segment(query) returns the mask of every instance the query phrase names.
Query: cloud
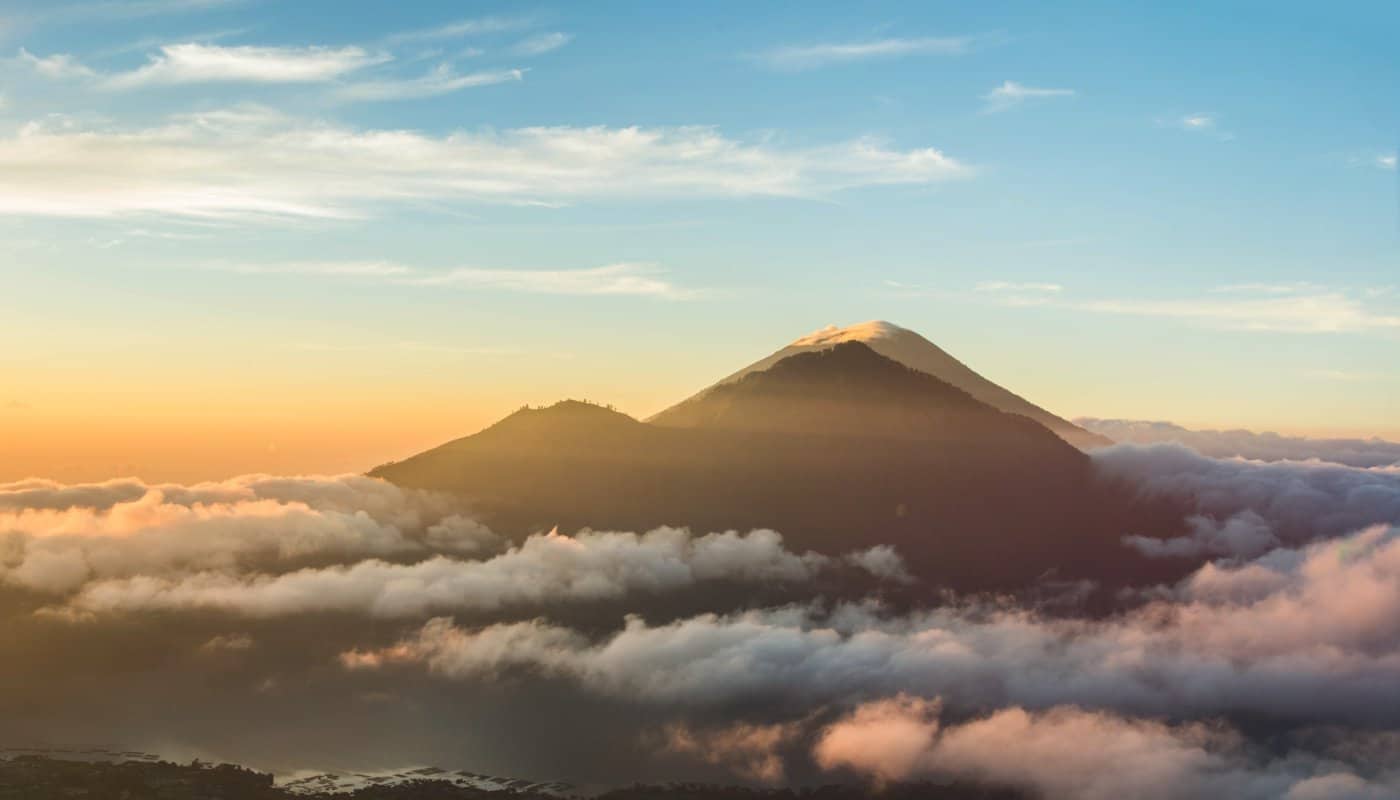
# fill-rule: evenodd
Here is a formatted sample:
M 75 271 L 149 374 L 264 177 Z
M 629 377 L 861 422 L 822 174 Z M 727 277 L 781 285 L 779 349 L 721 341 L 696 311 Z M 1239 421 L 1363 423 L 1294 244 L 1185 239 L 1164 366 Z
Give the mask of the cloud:
M 1344 764 L 1298 755 L 1274 759 L 1252 755 L 1232 731 L 1196 724 L 1171 726 L 1154 720 L 1135 719 L 1065 707 L 1035 713 L 1011 707 L 965 723 L 940 727 L 937 703 L 902 695 L 865 704 L 824 730 L 814 750 L 814 758 L 824 769 L 850 769 L 883 782 L 921 778 L 969 778 L 989 784 L 1019 787 L 1051 800 L 1114 800 L 1125 797 L 1159 800 L 1205 798 L 1387 797 L 1400 790 L 1400 775 L 1393 773 L 1372 780 L 1353 773 Z
M 874 607 L 843 605 L 827 614 L 811 607 L 787 607 L 719 616 L 711 613 L 654 626 L 632 617 L 621 631 L 595 641 L 582 633 L 539 620 L 467 629 L 440 617 L 389 649 L 346 653 L 347 665 L 421 664 L 434 674 L 462 681 L 491 681 L 522 671 L 571 681 L 597 694 L 673 706 L 714 707 L 752 703 L 795 709 L 850 703 L 900 692 L 940 697 L 959 711 L 1017 706 L 1041 710 L 1067 704 L 1135 716 L 1156 715 L 1201 719 L 1227 714 L 1261 714 L 1297 724 L 1351 723 L 1400 724 L 1396 709 L 1385 701 L 1400 673 L 1400 530 L 1377 526 L 1343 540 L 1274 552 L 1246 565 L 1207 565 L 1163 598 L 1105 620 L 1048 617 L 1010 607 L 948 607 L 888 618 Z
M 1400 313 L 1376 307 L 1376 300 L 1383 296 L 1367 291 L 1358 292 L 1306 284 L 1284 285 L 1247 284 L 1215 288 L 1196 297 L 1171 299 L 1110 298 L 1102 299 L 1079 299 L 1056 293 L 1054 297 L 1042 297 L 1031 305 L 1048 305 L 1083 312 L 1153 318 L 1174 319 L 1226 330 L 1304 333 L 1353 333 L 1400 330 Z M 984 292 L 978 291 L 1008 306 L 1026 305 L 1032 294 L 1023 291 Z M 914 292 L 927 292 L 913 287 L 893 285 L 898 289 Z
M 1192 133 L 1207 135 L 1222 141 L 1230 141 L 1235 138 L 1233 134 L 1220 129 L 1218 115 L 1206 112 L 1195 112 L 1187 114 L 1159 123 Z
M 794 723 L 762 724 L 737 723 L 716 729 L 699 729 L 680 723 L 674 723 L 665 727 L 660 746 L 661 751 L 693 757 L 711 765 L 721 766 L 745 779 L 767 784 L 779 784 L 785 777 L 785 767 L 779 749 L 791 743 L 801 731 L 800 726 Z
M 1027 102 L 1054 98 L 1075 96 L 1076 92 L 1072 89 L 1056 88 L 1040 88 L 1028 86 L 1008 80 L 985 95 L 985 110 L 990 113 L 1004 111 L 1021 105 Z
M 372 54 L 360 48 L 223 46 L 197 43 L 185 43 L 162 46 L 160 55 L 152 56 L 148 64 L 133 71 L 111 75 L 102 82 L 105 87 L 117 89 L 131 89 L 149 86 L 217 82 L 283 83 L 313 83 L 330 81 L 366 67 L 391 60 L 389 55 Z
M 438 96 L 470 88 L 522 81 L 524 77 L 523 69 L 510 69 L 458 74 L 448 64 L 442 64 L 422 77 L 407 79 L 368 81 L 349 84 L 336 91 L 336 96 L 344 100 L 359 101 L 385 101 L 415 99 Z
M 297 120 L 259 107 L 175 116 L 159 127 L 130 130 L 30 122 L 16 135 L 0 139 L 0 213 L 81 218 L 150 215 L 246 221 L 293 218 L 358 218 L 378 206 L 428 201 L 524 204 L 554 204 L 611 197 L 822 197 L 853 187 L 922 184 L 966 176 L 970 168 L 935 149 L 891 150 L 870 139 L 803 149 L 729 139 L 711 128 L 529 128 L 434 136 L 406 130 L 360 129 Z
M 95 78 L 97 73 L 80 62 L 70 54 L 56 54 L 44 57 L 35 56 L 26 49 L 21 48 L 19 55 L 20 60 L 26 63 L 39 74 L 47 78 L 61 80 Z
M 1036 282 L 985 281 L 975 285 L 974 291 L 983 294 L 996 296 L 999 303 L 1011 306 L 1030 306 L 1047 304 L 1064 291 L 1064 287 L 1056 283 Z M 895 288 L 909 288 L 896 285 Z
M 484 17 L 475 19 L 462 19 L 437 26 L 392 34 L 385 40 L 391 44 L 400 44 L 444 41 L 472 36 L 513 31 L 528 27 L 535 23 L 532 17 Z
M 568 44 L 574 38 L 573 34 L 558 32 L 550 32 L 536 35 L 521 41 L 512 48 L 514 53 L 524 56 L 532 56 L 541 55 L 560 48 Z
M 1125 537 L 1124 542 L 1150 558 L 1175 557 L 1197 558 L 1202 556 L 1257 557 L 1279 546 L 1280 542 L 1267 521 L 1252 510 L 1245 510 L 1222 521 L 1201 515 L 1192 516 L 1187 521 L 1192 534 L 1182 537 L 1163 539 L 1134 535 Z
M 480 611 L 617 599 L 629 594 L 672 591 L 709 581 L 760 582 L 800 582 L 810 580 L 833 561 L 816 553 L 795 554 L 784 549 L 781 536 L 771 531 L 714 533 L 694 538 L 685 530 L 661 528 L 647 533 L 584 532 L 572 537 L 552 533 L 532 536 L 498 556 L 480 562 L 440 557 L 406 565 L 367 560 L 348 566 L 304 569 L 277 575 L 243 575 L 226 572 L 202 572 L 170 578 L 136 577 L 90 582 L 68 602 L 67 610 L 90 613 L 213 610 L 253 617 L 339 612 L 386 618 L 419 617 L 450 611 Z
M 1147 446 L 1121 444 L 1092 452 L 1091 458 L 1097 473 L 1107 480 L 1122 482 L 1142 496 L 1170 498 L 1193 510 L 1200 518 L 1194 521 L 1196 539 L 1215 542 L 1203 552 L 1224 553 L 1216 548 L 1234 541 L 1246 547 L 1239 555 L 1249 555 L 1265 542 L 1264 526 L 1282 542 L 1295 546 L 1324 538 L 1332 538 L 1375 524 L 1400 524 L 1400 470 L 1385 468 L 1358 468 L 1320 462 L 1264 462 L 1206 457 L 1179 445 L 1162 444 Z M 1185 542 L 1167 547 L 1191 547 Z M 1137 541 L 1140 550 L 1145 542 Z
M 1378 168 L 1394 171 L 1397 166 L 1397 155 L 1394 153 L 1377 155 L 1374 162 Z
M 502 269 L 470 267 L 431 270 L 393 263 L 372 262 L 305 262 L 253 264 L 219 263 L 208 265 L 209 269 L 256 275 L 307 275 L 377 280 L 401 285 L 585 296 L 647 296 L 674 299 L 685 299 L 696 295 L 697 291 L 677 286 L 664 278 L 665 271 L 652 264 L 619 263 L 589 268 L 554 270 Z
M 1400 443 L 1374 439 L 1320 438 L 1281 435 L 1273 432 L 1258 433 L 1240 429 L 1222 430 L 1192 430 L 1164 421 L 1080 418 L 1075 423 L 1119 443 L 1140 444 L 1178 443 L 1207 456 L 1219 458 L 1240 457 L 1253 460 L 1272 461 L 1296 461 L 1317 460 L 1357 467 L 1400 466 Z
M 801 70 L 836 64 L 923 54 L 936 55 L 959 55 L 970 51 L 974 40 L 970 37 L 921 37 L 917 38 L 890 38 L 858 42 L 836 43 L 778 47 L 757 55 L 758 60 L 773 68 L 787 70 Z
M 1216 128 L 1216 119 L 1214 115 L 1206 113 L 1195 113 L 1183 116 L 1178 121 L 1179 126 L 1186 130 L 1193 131 L 1206 131 Z
M 442 286 L 470 289 L 494 289 L 535 293 L 575 295 L 622 295 L 682 298 L 692 294 L 661 278 L 658 269 L 653 265 L 623 263 L 593 268 L 570 270 L 520 270 L 459 268 L 411 279 L 413 283 L 426 286 Z
M 357 476 L 281 478 L 255 475 L 190 486 L 147 484 L 133 478 L 72 486 L 38 479 L 0 485 L 0 582 L 50 594 L 70 594 L 92 581 L 128 578 L 150 579 L 201 572 L 225 574 L 292 569 L 312 564 L 376 557 L 488 552 L 499 546 L 499 538 L 478 523 L 459 515 L 449 498 L 399 488 L 379 480 Z

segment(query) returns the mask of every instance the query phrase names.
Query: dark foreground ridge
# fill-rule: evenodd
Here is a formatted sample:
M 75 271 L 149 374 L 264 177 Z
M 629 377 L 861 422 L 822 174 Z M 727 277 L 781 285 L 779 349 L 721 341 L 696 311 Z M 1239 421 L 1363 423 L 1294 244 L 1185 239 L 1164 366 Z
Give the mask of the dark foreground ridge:
M 4 800 L 242 800 L 304 800 L 309 797 L 342 800 L 560 800 L 560 794 L 523 790 L 490 790 L 454 784 L 445 780 L 426 779 L 390 786 L 369 786 L 337 794 L 294 792 L 275 784 L 273 776 L 233 765 L 181 764 L 166 762 L 132 761 L 119 763 L 63 760 L 39 756 L 24 756 L 0 761 L 0 797 Z M 744 787 L 684 784 L 630 787 L 592 796 L 594 800 L 862 800 L 868 797 L 897 800 L 1018 800 L 1029 796 L 1013 790 L 959 783 L 945 785 L 922 783 L 887 785 L 877 791 L 859 786 L 832 785 L 806 789 L 758 789 Z

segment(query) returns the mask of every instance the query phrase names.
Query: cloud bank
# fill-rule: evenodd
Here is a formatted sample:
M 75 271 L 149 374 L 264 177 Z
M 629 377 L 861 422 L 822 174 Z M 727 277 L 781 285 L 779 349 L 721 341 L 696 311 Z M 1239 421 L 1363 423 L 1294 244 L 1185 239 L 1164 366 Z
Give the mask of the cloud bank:
M 856 703 L 870 697 L 901 692 L 942 697 L 961 710 L 1017 705 L 1038 710 L 1066 704 L 1138 715 L 1205 717 L 1252 712 L 1308 724 L 1347 723 L 1400 724 L 1400 714 L 1386 700 L 1400 673 L 1400 532 L 1378 526 L 1343 540 L 1296 550 L 1278 550 L 1243 566 L 1207 565 L 1160 599 L 1105 620 L 1047 617 L 1025 609 L 975 605 L 888 616 L 869 605 L 840 605 L 828 613 L 816 606 L 793 606 L 723 615 L 705 614 L 655 626 L 631 617 L 621 631 L 599 639 L 541 620 L 465 628 L 439 617 L 389 649 L 344 653 L 344 664 L 361 669 L 413 664 L 453 681 L 500 680 L 520 670 L 568 680 L 601 695 L 693 707 L 764 702 L 793 708 Z
M 1192 430 L 1164 421 L 1079 418 L 1074 423 L 1121 443 L 1140 444 L 1178 443 L 1207 456 L 1222 458 L 1238 457 L 1264 461 L 1296 461 L 1317 460 L 1358 467 L 1400 466 L 1400 443 L 1375 439 L 1317 438 L 1282 435 L 1270 432 L 1258 433 L 1240 429 L 1224 430 Z

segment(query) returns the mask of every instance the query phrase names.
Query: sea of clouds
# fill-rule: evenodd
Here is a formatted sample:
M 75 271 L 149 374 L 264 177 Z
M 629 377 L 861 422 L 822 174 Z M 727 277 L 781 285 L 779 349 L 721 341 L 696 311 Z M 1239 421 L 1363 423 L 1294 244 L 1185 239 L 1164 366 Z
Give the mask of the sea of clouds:
M 1326 443 L 1312 454 L 1266 460 L 1204 455 L 1181 444 L 1118 445 L 1092 454 L 1100 479 L 1146 499 L 1167 499 L 1184 511 L 1177 536 L 1122 531 L 1123 558 L 1176 559 L 1186 578 L 1117 591 L 1112 609 L 1050 610 L 1010 596 L 951 596 L 919 583 L 890 546 L 822 554 L 793 549 L 774 531 L 544 531 L 510 542 L 483 526 L 460 500 L 359 476 L 249 477 L 185 486 L 127 479 L 73 486 L 38 479 L 0 485 L 0 632 L 11 650 L 0 664 L 0 736 L 54 744 L 109 743 L 181 756 L 224 758 L 272 769 L 370 769 L 423 763 L 587 784 L 679 779 L 782 783 L 964 779 L 1019 787 L 1053 798 L 1400 797 L 1400 469 L 1389 463 L 1340 464 Z

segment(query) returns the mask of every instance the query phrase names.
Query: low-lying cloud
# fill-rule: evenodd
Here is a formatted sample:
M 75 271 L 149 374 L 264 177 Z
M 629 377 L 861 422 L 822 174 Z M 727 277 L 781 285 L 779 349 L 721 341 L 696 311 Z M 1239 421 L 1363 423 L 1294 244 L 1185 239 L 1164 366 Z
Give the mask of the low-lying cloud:
M 799 707 L 859 701 L 873 695 L 903 692 L 943 697 L 962 710 L 1013 705 L 1042 709 L 1065 704 L 1130 713 L 1203 717 L 1252 712 L 1308 723 L 1367 721 L 1400 725 L 1400 715 L 1386 699 L 1400 676 L 1400 532 L 1378 526 L 1343 540 L 1292 550 L 1278 550 L 1244 566 L 1207 565 L 1161 598 L 1104 620 L 1046 617 L 1014 606 L 957 606 L 891 616 L 870 605 L 794 606 L 724 615 L 707 614 L 655 625 L 630 617 L 622 630 L 599 639 L 541 620 L 465 628 L 439 617 L 389 649 L 346 652 L 343 663 L 359 669 L 415 664 L 447 679 L 496 680 L 521 671 L 568 680 L 605 696 L 693 706 L 757 702 Z
M 1104 479 L 1121 482 L 1145 497 L 1169 498 L 1194 511 L 1190 535 L 1176 540 L 1156 541 L 1126 531 L 1128 544 L 1149 555 L 1230 555 L 1246 557 L 1257 555 L 1275 544 L 1290 546 L 1340 536 L 1374 524 L 1400 524 L 1400 470 L 1384 467 L 1359 468 L 1324 462 L 1275 461 L 1267 462 L 1207 457 L 1179 444 L 1140 445 L 1122 444 L 1093 452 L 1093 463 Z
M 675 590 L 710 581 L 787 583 L 811 580 L 836 560 L 814 553 L 795 554 L 784 549 L 781 535 L 769 530 L 715 533 L 693 538 L 686 530 L 662 528 L 647 533 L 585 532 L 569 537 L 552 532 L 527 538 L 524 543 L 488 560 L 464 560 L 439 556 L 413 564 L 393 564 L 371 558 L 349 566 L 308 569 L 277 575 L 241 575 L 224 572 L 202 572 L 175 578 L 139 576 L 90 583 L 68 602 L 67 610 L 80 612 L 212 610 L 257 617 L 329 612 L 355 613 L 387 618 L 410 617 L 453 611 L 494 611 L 502 608 L 616 599 L 635 592 L 652 593 Z M 869 551 L 852 555 L 848 562 L 882 578 L 905 576 L 896 554 Z
M 1120 443 L 1139 444 L 1178 443 L 1207 456 L 1222 458 L 1238 457 L 1266 461 L 1298 461 L 1317 460 L 1358 467 L 1400 466 L 1400 443 L 1378 439 L 1317 438 L 1282 435 L 1270 432 L 1258 433 L 1246 430 L 1191 430 L 1169 422 L 1137 420 L 1080 418 L 1075 423 Z
M 1063 706 L 1035 713 L 1018 707 L 1004 708 L 982 718 L 954 725 L 940 725 L 938 704 L 918 697 L 899 695 L 863 704 L 822 731 L 812 753 L 818 765 L 826 769 L 852 771 L 882 782 L 927 778 L 961 778 L 1026 789 L 1050 800 L 1115 800 L 1128 797 L 1155 800 L 1221 798 L 1245 800 L 1249 798 L 1384 798 L 1400 793 L 1400 772 L 1393 768 L 1370 775 L 1359 775 L 1351 765 L 1301 752 L 1273 757 L 1250 752 L 1243 738 L 1225 726 L 1196 723 L 1174 725 Z

